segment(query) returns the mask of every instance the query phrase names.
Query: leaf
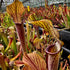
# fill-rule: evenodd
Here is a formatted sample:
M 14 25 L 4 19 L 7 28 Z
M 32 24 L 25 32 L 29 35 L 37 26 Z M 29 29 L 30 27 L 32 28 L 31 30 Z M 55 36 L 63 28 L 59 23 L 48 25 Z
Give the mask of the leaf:
M 14 26 L 14 24 L 13 20 L 12 20 L 10 15 L 7 13 L 5 13 L 5 15 L 3 19 L 3 23 L 1 23 L 1 26 L 5 28 L 7 28 L 11 26 Z
M 21 17 L 24 11 L 24 8 L 23 3 L 18 0 L 14 0 L 14 2 L 10 5 L 7 6 L 7 9 L 6 9 L 9 14 L 10 16 L 11 14 L 11 18 L 12 16 L 15 23 L 20 23 L 21 21 Z
M 28 20 L 35 21 L 43 19 L 43 16 L 39 15 L 35 14 L 37 13 L 33 13 L 28 16 Z
M 2 41 L 3 45 L 7 46 L 8 44 L 7 34 L 6 34 L 2 32 L 0 32 L 0 39 L 4 40 Z
M 35 38 L 33 42 L 35 44 L 36 44 L 42 41 L 42 39 L 36 38 Z
M 36 16 L 34 12 L 32 15 L 31 13 L 28 17 L 28 20 L 35 21 L 37 19 L 35 18 Z
M 49 35 L 56 39 L 57 41 L 59 37 L 59 34 L 57 30 L 56 29 L 55 30 L 51 21 L 47 19 L 42 19 L 44 20 L 34 21 L 28 21 L 28 23 L 30 23 L 34 25 L 38 26 L 42 28 L 47 32 L 49 32 Z
M 14 38 L 10 38 L 9 41 L 9 43 L 5 50 L 6 53 L 7 51 L 10 47 L 12 43 L 13 39 Z
M 70 28 L 70 16 L 67 15 L 67 19 L 69 28 Z
M 46 64 L 45 60 L 41 57 L 35 52 L 27 54 L 24 54 L 23 58 L 23 62 L 28 65 L 30 66 L 31 70 L 46 70 Z M 24 70 L 24 68 L 22 69 Z M 27 70 L 29 70 L 28 68 Z

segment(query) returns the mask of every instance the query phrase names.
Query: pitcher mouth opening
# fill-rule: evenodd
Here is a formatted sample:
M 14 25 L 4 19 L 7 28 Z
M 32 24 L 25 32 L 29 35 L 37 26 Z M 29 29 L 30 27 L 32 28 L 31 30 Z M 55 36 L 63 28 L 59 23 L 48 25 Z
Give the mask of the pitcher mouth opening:
M 52 55 L 58 54 L 61 50 L 61 48 L 55 52 L 52 52 L 48 50 L 56 45 L 54 44 L 49 46 L 46 48 L 46 53 Z

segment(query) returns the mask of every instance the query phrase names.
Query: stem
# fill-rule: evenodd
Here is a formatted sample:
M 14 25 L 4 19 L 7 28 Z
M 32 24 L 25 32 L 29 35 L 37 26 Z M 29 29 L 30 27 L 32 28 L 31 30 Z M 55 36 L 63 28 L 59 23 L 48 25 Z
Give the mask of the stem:
M 39 29 L 39 27 L 37 25 L 36 28 L 35 28 L 37 32 L 37 37 L 40 38 Z
M 23 52 L 26 52 L 25 39 L 25 35 L 24 28 L 22 23 L 15 23 L 18 36 L 22 47 L 23 48 Z
M 4 62 L 1 66 L 2 68 L 2 70 L 7 70 L 7 68 Z
M 0 55 L 0 64 L 2 68 L 2 70 L 7 70 L 7 68 L 4 60 L 4 56 L 2 55 Z
M 16 56 L 9 60 L 12 61 L 13 61 L 17 59 L 22 53 L 21 50 Z
M 27 32 L 27 38 L 28 46 L 29 46 L 30 34 L 30 28 L 28 23 L 26 24 Z
M 35 32 L 35 28 L 33 26 L 33 38 L 34 40 Z

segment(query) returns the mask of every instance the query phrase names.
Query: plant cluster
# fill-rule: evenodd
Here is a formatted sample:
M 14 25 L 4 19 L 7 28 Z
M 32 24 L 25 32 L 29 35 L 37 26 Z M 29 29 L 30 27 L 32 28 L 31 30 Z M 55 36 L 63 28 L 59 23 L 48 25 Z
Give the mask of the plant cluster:
M 31 8 L 28 6 L 28 8 L 24 8 L 23 4 L 22 4 L 22 2 L 19 1 L 19 0 L 14 0 L 14 2 L 10 5 L 7 6 L 7 13 L 4 13 L 4 14 L 0 14 L 0 23 L 1 23 L 1 27 L 0 27 L 0 67 L 2 70 L 8 70 L 9 69 L 9 70 L 47 70 L 47 67 L 48 66 L 47 63 L 49 62 L 47 60 L 49 58 L 47 57 L 46 48 L 47 47 L 51 45 L 54 44 L 55 46 L 50 49 L 49 49 L 49 52 L 54 53 L 57 52 L 57 49 L 59 47 L 61 48 L 61 46 L 63 45 L 63 42 L 59 40 L 59 34 L 58 31 L 56 29 L 54 29 L 53 23 L 52 23 L 53 21 L 56 21 L 57 22 L 56 20 L 57 19 L 57 20 L 60 20 L 60 21 L 63 20 L 63 17 L 62 17 L 63 16 L 61 12 L 62 12 L 62 8 L 60 7 L 60 16 L 58 12 L 59 12 L 59 10 L 55 7 L 54 6 L 50 6 L 50 7 L 48 6 L 46 7 L 46 9 L 41 7 L 40 8 Z M 69 65 L 67 64 L 67 61 L 66 61 L 64 66 L 62 66 L 62 62 L 60 63 L 60 70 L 64 70 L 66 66 L 67 67 L 67 70 L 69 69 Z M 58 62 L 59 59 L 60 53 L 56 54 L 56 57 L 55 56 L 52 56 L 53 58 L 56 59 L 56 61 Z M 39 27 L 41 27 L 42 28 L 42 32 L 44 32 L 41 35 L 39 34 Z M 24 29 L 24 27 L 23 27 L 23 22 L 26 22 L 26 28 Z M 53 70 L 54 70 L 55 67 L 56 67 L 55 64 L 53 64 L 53 63 L 56 63 L 57 64 L 54 59 L 54 62 L 52 63 L 53 65 L 52 66 L 55 66 L 55 67 L 53 67 Z M 29 23 L 31 23 L 33 25 L 33 27 Z M 68 57 L 70 62 L 70 57 Z M 50 68 L 51 65 L 49 67 Z M 54 18 L 54 20 L 53 19 Z M 49 19 L 51 19 L 49 20 Z M 60 19 L 62 19 L 60 20 Z M 43 11 L 42 11 L 43 10 Z M 55 11 L 56 11 L 56 12 Z M 52 13 L 53 12 L 53 13 Z M 58 15 L 58 16 L 57 15 Z M 57 18 L 58 17 L 58 18 Z M 51 21 L 52 21 L 52 22 Z M 60 23 L 59 23 L 60 24 Z M 62 24 L 61 25 L 62 25 Z M 57 48 L 56 47 L 57 47 Z M 55 58 L 54 58 L 55 57 Z M 51 61 L 52 62 L 52 61 Z
M 42 7 L 36 8 L 30 8 L 30 11 L 28 11 L 27 7 L 26 10 L 25 9 L 23 16 L 21 17 L 25 19 L 23 20 L 27 20 L 27 18 L 32 20 L 36 20 L 47 19 L 51 20 L 53 23 L 54 27 L 61 28 L 65 28 L 63 27 L 69 28 L 70 24 L 69 16 L 70 18 L 69 13 L 70 15 L 70 10 L 66 5 L 65 3 L 64 6 L 59 5 L 57 8 L 55 5 L 52 5 L 48 6 L 47 4 L 46 8 Z

